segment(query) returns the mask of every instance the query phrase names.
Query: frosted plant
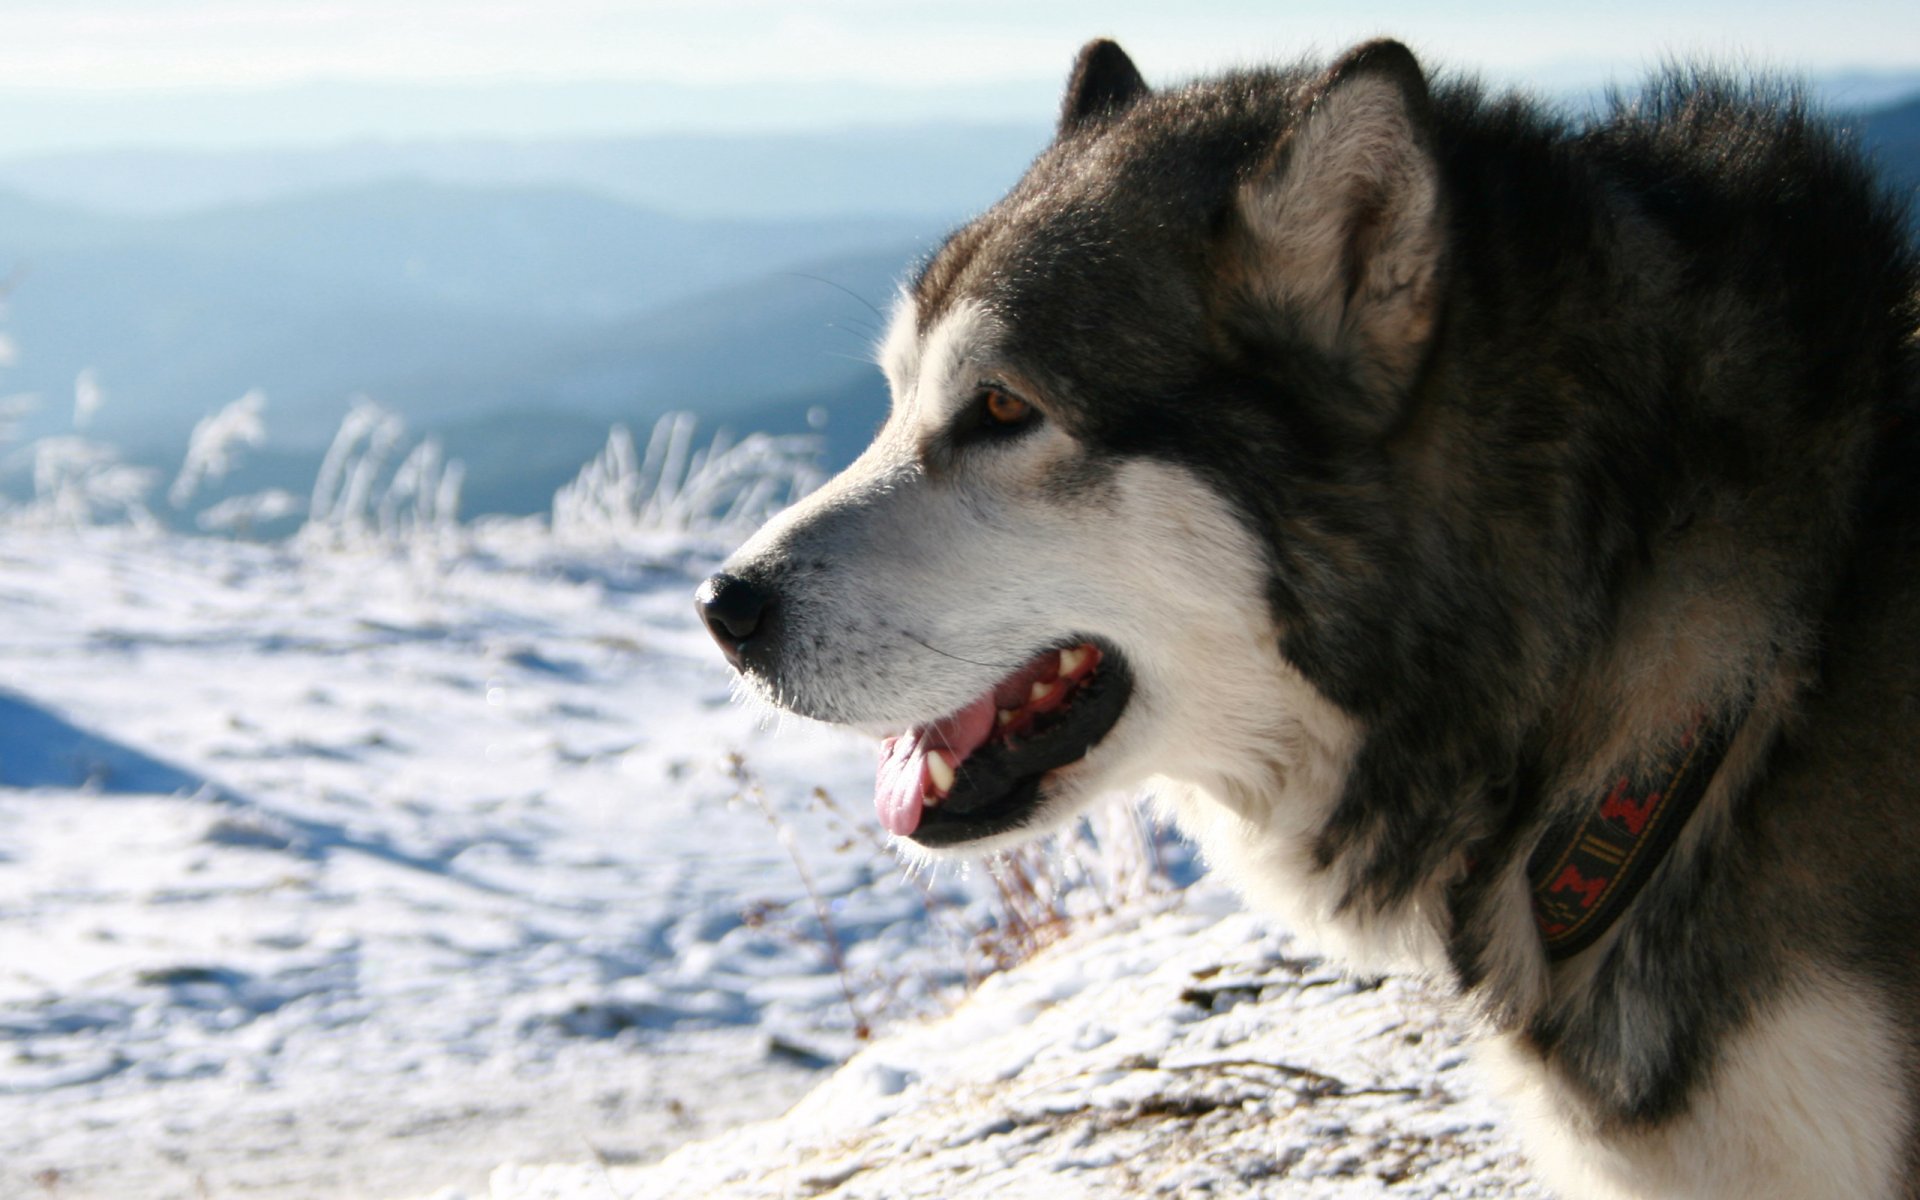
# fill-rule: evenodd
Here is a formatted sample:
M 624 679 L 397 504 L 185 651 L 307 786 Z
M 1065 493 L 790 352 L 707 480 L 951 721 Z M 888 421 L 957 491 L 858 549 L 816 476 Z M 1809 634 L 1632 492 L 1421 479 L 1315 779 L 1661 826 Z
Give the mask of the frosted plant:
M 74 412 L 73 424 L 76 431 L 82 431 L 90 427 L 95 416 L 104 403 L 105 394 L 94 368 L 89 367 L 80 371 L 75 382 Z
M 34 499 L 26 511 L 32 520 L 77 528 L 121 519 L 144 530 L 159 527 L 147 506 L 145 499 L 159 478 L 155 470 L 122 463 L 113 447 L 75 436 L 43 438 L 33 444 Z
M 377 507 L 377 529 L 383 540 L 398 544 L 438 540 L 457 526 L 459 497 L 464 475 L 463 463 L 446 461 L 438 439 L 429 437 L 417 444 L 395 471 Z
M 168 492 L 169 503 L 176 508 L 184 507 L 204 482 L 222 479 L 233 467 L 242 448 L 261 446 L 267 438 L 262 414 L 266 401 L 264 393 L 254 388 L 215 413 L 201 419 L 192 432 L 181 469 Z
M 229 534 L 236 537 L 246 537 L 259 525 L 293 515 L 302 510 L 302 500 L 283 489 L 268 489 L 260 492 L 230 497 L 206 508 L 196 516 L 196 523 L 202 530 Z
M 432 525 L 433 481 L 437 480 L 440 468 L 441 448 L 437 439 L 428 437 L 414 447 L 396 469 L 377 506 L 376 527 L 383 539 L 398 540 L 410 529 Z
M 42 401 L 37 393 L 14 393 L 0 398 L 0 443 L 12 442 L 19 437 L 21 426 L 30 415 L 39 409 Z
M 635 495 L 641 507 L 638 518 L 643 527 L 657 527 L 660 516 L 673 504 L 688 471 L 697 419 L 692 413 L 677 412 L 664 415 L 656 423 L 636 482 Z
M 19 437 L 21 424 L 41 405 L 39 395 L 32 393 L 17 393 L 0 398 L 0 443 L 12 442 Z M 10 334 L 0 330 L 0 370 L 17 365 L 19 357 L 17 344 Z M 0 284 L 0 318 L 5 316 L 14 280 L 10 279 Z
M 442 467 L 437 485 L 434 490 L 433 512 L 436 525 L 443 530 L 451 531 L 457 529 L 465 469 L 464 464 L 458 460 L 449 460 Z
M 730 530 L 756 527 L 824 482 L 824 475 L 819 466 L 820 440 L 813 436 L 754 434 L 729 447 L 725 433 L 717 434 L 709 450 L 694 456 L 670 497 L 657 497 L 644 518 L 657 527 L 694 530 Z
M 820 440 L 812 436 L 754 434 L 735 444 L 722 432 L 702 451 L 692 449 L 697 418 L 690 413 L 669 413 L 656 422 L 644 456 L 636 455 L 633 439 L 624 426 L 614 426 L 604 450 L 555 495 L 552 510 L 552 532 L 562 541 L 607 541 L 636 532 L 663 531 L 719 532 L 755 526 L 818 486 L 825 476 L 819 466 Z
M 429 438 L 415 445 L 388 476 L 387 465 L 406 440 L 405 423 L 394 412 L 361 398 L 353 403 L 322 463 L 299 539 L 308 546 L 405 546 L 422 553 L 436 554 L 456 532 L 464 466 L 457 461 L 447 460 L 437 439 Z
M 405 433 L 404 422 L 395 414 L 364 398 L 354 400 L 325 456 L 316 479 L 303 535 L 336 544 L 364 539 L 372 529 L 368 503 L 379 475 Z
M 636 521 L 639 508 L 639 466 L 631 434 L 624 425 L 614 425 L 605 448 L 556 493 L 551 508 L 551 526 L 556 538 L 565 541 L 590 541 L 603 539 Z

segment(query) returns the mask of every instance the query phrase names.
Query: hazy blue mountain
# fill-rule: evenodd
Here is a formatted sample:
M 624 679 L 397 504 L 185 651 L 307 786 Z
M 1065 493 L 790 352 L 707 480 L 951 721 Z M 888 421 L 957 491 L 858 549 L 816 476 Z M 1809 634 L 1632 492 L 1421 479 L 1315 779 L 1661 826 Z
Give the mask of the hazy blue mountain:
M 754 220 L 679 217 L 587 193 L 550 187 L 480 189 L 400 179 L 145 224 L 142 240 L 301 274 L 324 285 L 484 312 L 570 320 L 618 317 L 802 261 L 916 236 L 926 228 L 922 220 L 868 216 Z
M 1858 120 L 1856 127 L 1863 142 L 1872 148 L 1881 167 L 1896 184 L 1910 190 L 1920 188 L 1920 95 L 1899 104 L 1865 114 Z M 1916 222 L 1920 222 L 1920 208 L 1916 208 Z
M 480 348 L 542 345 L 561 330 L 520 317 L 431 304 L 405 292 L 364 292 L 273 265 L 173 246 L 135 242 L 52 251 L 23 258 L 10 257 L 20 278 L 10 299 L 9 330 L 20 348 L 20 362 L 4 375 L 7 390 L 40 393 L 49 404 L 27 428 L 34 435 L 64 428 L 73 380 L 82 368 L 93 368 L 108 397 L 96 420 L 96 434 L 134 448 L 161 441 L 182 443 L 194 420 L 255 386 L 268 390 L 270 427 L 279 439 L 323 444 L 347 395 L 381 380 L 466 361 Z
M 118 220 L 69 205 L 0 190 L 0 240 L 10 246 L 46 248 L 88 244 L 111 236 L 123 224 Z
M 133 448 L 180 443 L 196 418 L 254 386 L 269 393 L 269 427 L 277 441 L 323 446 L 351 394 L 364 391 L 422 424 L 508 407 L 571 408 L 592 415 L 652 410 L 664 398 L 683 408 L 707 396 L 731 404 L 837 385 L 853 367 L 831 354 L 864 354 L 864 336 L 835 330 L 835 322 L 874 323 L 870 312 L 835 287 L 851 288 L 884 305 L 895 273 L 926 243 L 913 222 L 873 217 L 767 222 L 680 219 L 607 199 L 553 189 L 480 191 L 412 182 L 399 182 L 167 220 L 92 218 L 0 196 L 0 277 L 14 276 L 8 328 L 22 353 L 0 388 L 41 393 L 49 401 L 28 432 L 64 429 L 74 375 L 92 366 L 108 395 L 96 432 Z
M 1045 144 L 1051 124 L 1041 119 L 1018 125 L 936 125 L 809 132 L 631 137 L 533 141 L 360 142 L 300 149 L 206 151 L 163 149 L 120 149 L 31 156 L 0 162 L 0 188 L 45 201 L 123 215 L 162 216 L 259 203 L 403 178 L 474 188 L 558 188 L 583 191 L 683 216 L 773 219 L 889 214 L 946 223 L 989 205 Z
M 335 83 L 244 93 L 97 94 L 43 98 L 0 92 L 0 187 L 50 202 L 132 215 L 173 215 L 406 178 L 472 187 L 550 187 L 583 190 L 682 215 L 774 218 L 884 212 L 948 223 L 989 204 L 1046 142 L 1060 81 L 1052 79 L 931 90 L 842 87 L 840 100 L 822 107 L 821 96 L 783 97 L 783 88 L 714 88 L 608 83 L 411 87 Z M 1833 72 L 1808 78 L 1811 93 L 1837 112 L 1874 110 L 1920 92 L 1920 71 Z M 371 137 L 402 109 L 418 117 L 403 141 Z M 63 144 L 94 148 L 56 152 L 27 150 L 66 130 Z M 1585 108 L 1598 88 L 1547 89 Z M 127 129 L 150 129 L 154 147 L 124 146 Z M 780 128 L 800 111 L 811 114 L 811 129 Z M 700 132 L 628 133 L 664 123 Z M 970 123 L 928 117 L 929 112 L 971 112 Z
M 1812 76 L 1808 81 L 1813 96 L 1831 110 L 1838 112 L 1873 112 L 1920 98 L 1920 72 L 1913 69 L 1890 69 L 1873 71 L 1841 71 Z
M 594 396 L 627 396 L 665 408 L 692 408 L 726 417 L 779 400 L 837 387 L 848 378 L 874 374 L 873 353 L 898 279 L 932 244 L 927 239 L 840 257 L 702 296 L 676 306 L 560 339 L 531 359 L 481 358 L 460 388 L 483 410 L 517 407 L 533 395 L 574 411 L 604 411 Z M 557 387 L 551 382 L 564 374 L 572 383 Z

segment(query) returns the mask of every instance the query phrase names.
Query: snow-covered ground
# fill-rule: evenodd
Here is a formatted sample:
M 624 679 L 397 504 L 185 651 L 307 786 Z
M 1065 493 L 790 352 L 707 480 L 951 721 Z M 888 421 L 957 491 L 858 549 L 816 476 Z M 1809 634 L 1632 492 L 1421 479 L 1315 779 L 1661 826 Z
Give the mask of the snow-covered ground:
M 1461 1028 L 1446 1021 L 1444 1000 L 1407 981 L 1352 979 L 1301 953 L 1286 936 L 1205 883 L 1180 897 L 1091 923 L 1034 960 L 988 981 L 948 1019 L 908 1028 L 869 1047 L 785 1116 L 686 1147 L 656 1165 L 505 1165 L 494 1175 L 489 1200 L 760 1200 L 803 1196 L 855 1200 L 1132 1200 L 1154 1196 L 1289 1200 L 1541 1199 L 1492 1107 L 1479 1098 L 1465 1066 Z
M 909 881 L 870 831 L 871 745 L 818 728 L 778 730 L 729 697 L 729 675 L 691 615 L 692 582 L 722 547 L 683 537 L 565 553 L 536 533 L 499 528 L 440 558 L 295 549 L 109 530 L 53 531 L 0 529 L 0 1196 L 381 1198 L 479 1182 L 504 1159 L 643 1159 L 739 1119 L 778 1112 L 851 1048 L 853 1023 L 936 1009 L 964 977 L 981 880 Z M 841 972 L 795 863 L 804 867 L 846 954 Z

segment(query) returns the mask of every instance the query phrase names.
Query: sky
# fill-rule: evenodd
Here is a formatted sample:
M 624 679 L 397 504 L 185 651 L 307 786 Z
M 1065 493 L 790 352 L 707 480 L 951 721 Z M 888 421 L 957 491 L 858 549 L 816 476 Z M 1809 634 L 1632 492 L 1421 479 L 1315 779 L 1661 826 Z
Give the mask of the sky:
M 1146 0 L 968 0 L 380 0 L 7 0 L 0 8 L 0 116 L 13 126 L 0 150 L 26 143 L 308 140 L 330 136 L 434 136 L 460 124 L 432 96 L 513 95 L 528 134 L 751 123 L 757 110 L 769 125 L 840 124 L 851 110 L 917 118 L 927 112 L 1008 120 L 1056 89 L 1076 46 L 1092 35 L 1117 36 L 1156 83 L 1232 64 L 1332 51 L 1380 33 L 1400 36 L 1427 60 L 1469 65 L 1493 77 L 1569 89 L 1631 76 L 1668 53 L 1701 54 L 1819 73 L 1920 71 L 1920 6 L 1912 3 L 1630 0 L 1579 6 L 1486 0 L 1388 0 L 1378 3 L 1219 0 L 1172 5 Z M 382 99 L 316 124 L 316 89 L 338 99 L 345 84 Z M 194 104 L 202 98 L 246 98 L 254 110 L 229 131 Z M 470 124 L 496 125 L 501 114 L 479 102 Z

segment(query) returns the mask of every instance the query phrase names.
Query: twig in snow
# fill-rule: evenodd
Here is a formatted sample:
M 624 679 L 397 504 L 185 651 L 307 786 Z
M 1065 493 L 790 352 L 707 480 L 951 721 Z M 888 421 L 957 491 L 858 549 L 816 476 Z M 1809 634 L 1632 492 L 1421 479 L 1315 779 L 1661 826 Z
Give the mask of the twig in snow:
M 818 888 L 811 871 L 798 851 L 792 829 L 775 811 L 767 801 L 763 790 L 738 754 L 731 754 L 727 760 L 729 772 L 741 788 L 740 796 L 752 801 L 775 830 L 793 865 L 811 902 L 853 1023 L 853 1034 L 857 1041 L 867 1041 L 871 1036 L 871 1026 L 862 1013 L 853 988 L 843 944 L 826 903 Z

